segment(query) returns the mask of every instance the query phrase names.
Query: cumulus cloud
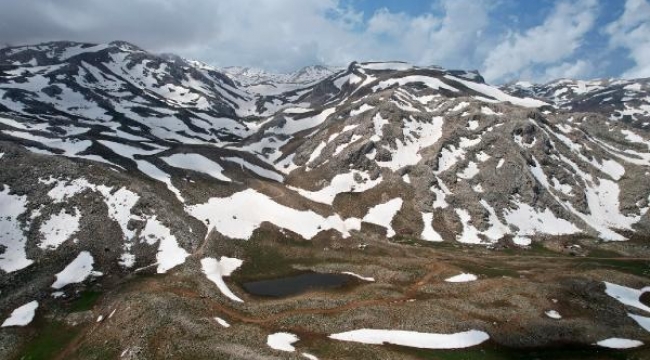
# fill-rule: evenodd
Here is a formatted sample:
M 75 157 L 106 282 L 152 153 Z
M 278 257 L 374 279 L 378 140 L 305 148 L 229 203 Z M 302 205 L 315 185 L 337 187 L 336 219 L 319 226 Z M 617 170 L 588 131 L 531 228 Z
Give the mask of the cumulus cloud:
M 573 79 L 579 79 L 584 78 L 590 75 L 593 71 L 593 64 L 587 60 L 581 59 L 574 62 L 565 62 L 555 66 L 550 67 L 545 69 L 543 79 L 547 80 L 564 78 Z
M 4 1 L 0 13 L 0 43 L 19 45 L 56 40 L 67 40 L 93 42 L 106 42 L 114 40 L 127 40 L 148 48 L 161 51 L 181 48 L 188 44 L 199 43 L 215 35 L 219 27 L 219 22 L 213 20 L 215 2 L 210 0 L 194 0 L 191 7 L 184 2 L 165 0 L 139 0 L 119 1 L 91 0 L 22 0 L 20 1 Z
M 628 0 L 625 4 L 625 9 L 621 17 L 607 26 L 606 31 L 610 37 L 610 46 L 617 48 L 626 48 L 629 52 L 629 57 L 635 62 L 635 66 L 624 73 L 623 76 L 631 78 L 650 77 L 650 3 L 645 0 Z
M 537 65 L 552 66 L 572 56 L 581 45 L 584 37 L 593 27 L 597 13 L 597 0 L 580 0 L 573 2 L 565 1 L 558 3 L 553 11 L 541 25 L 530 28 L 523 32 L 515 32 L 510 34 L 490 52 L 484 63 L 484 76 L 488 79 L 493 81 L 516 77 L 520 73 Z
M 489 25 L 488 10 L 484 0 L 432 0 L 431 11 L 416 15 L 390 11 L 384 8 L 365 15 L 338 0 L 196 0 L 190 3 L 172 0 L 84 0 L 22 0 L 7 2 L 0 13 L 0 43 L 23 44 L 54 40 L 105 42 L 118 39 L 130 41 L 151 51 L 176 53 L 218 65 L 237 65 L 258 66 L 273 70 L 290 70 L 312 63 L 343 65 L 355 60 L 378 60 L 395 59 L 408 61 L 418 64 L 466 67 L 476 62 L 474 54 L 485 28 Z
M 489 13 L 492 8 L 483 0 L 445 0 L 438 3 L 439 12 L 444 15 L 436 18 L 432 13 L 412 16 L 402 13 L 392 13 L 386 9 L 380 9 L 369 19 L 366 31 L 359 35 L 364 42 L 377 45 L 381 48 L 388 48 L 395 59 L 400 59 L 423 65 L 440 65 L 459 68 L 472 67 L 476 64 L 476 58 L 481 55 L 477 49 L 485 48 L 486 44 L 482 43 L 484 31 L 489 25 Z M 390 54 L 377 53 L 372 55 L 384 58 Z M 378 39 L 375 35 L 383 35 Z M 384 42 L 383 46 L 377 42 Z
M 344 8 L 339 1 L 283 0 L 266 2 L 257 0 L 221 1 L 218 17 L 221 21 L 219 35 L 198 52 L 206 54 L 215 62 L 230 64 L 251 64 L 273 69 L 285 70 L 312 63 L 343 65 L 356 60 L 401 60 L 423 65 L 470 66 L 483 29 L 488 26 L 488 8 L 483 1 L 471 0 L 441 0 L 438 4 L 440 17 L 433 12 L 411 15 L 382 8 L 369 15 L 364 22 L 362 14 L 350 8 Z
M 484 0 L 448 0 L 441 3 L 445 14 L 440 27 L 430 34 L 429 44 L 420 61 L 441 64 L 450 64 L 455 63 L 460 68 L 466 68 L 471 67 L 476 63 L 477 57 L 482 57 L 484 50 L 488 48 L 489 41 L 485 39 L 485 31 L 490 24 L 489 14 L 492 9 Z

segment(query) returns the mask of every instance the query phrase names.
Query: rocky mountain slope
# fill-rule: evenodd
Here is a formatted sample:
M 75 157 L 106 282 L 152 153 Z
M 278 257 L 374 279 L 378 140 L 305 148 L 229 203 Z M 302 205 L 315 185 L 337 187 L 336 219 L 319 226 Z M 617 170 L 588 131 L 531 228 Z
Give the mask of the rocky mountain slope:
M 340 71 L 315 66 L 281 78 L 247 69 L 225 69 L 225 74 L 204 64 L 169 55 L 154 55 L 123 41 L 100 45 L 61 42 L 0 49 L 0 226 L 0 315 L 35 299 L 46 304 L 60 297 L 73 296 L 76 288 L 96 281 L 108 287 L 137 272 L 167 273 L 226 239 L 249 239 L 267 228 L 303 240 L 336 239 L 362 245 L 365 238 L 402 239 L 500 246 L 505 243 L 524 247 L 574 235 L 600 242 L 645 238 L 650 234 L 650 183 L 643 180 L 650 174 L 649 87 L 647 80 L 585 82 L 564 80 L 544 85 L 512 84 L 500 89 L 486 84 L 478 73 L 396 63 L 354 63 Z
M 286 74 L 278 73 L 273 73 L 257 68 L 232 66 L 219 69 L 238 84 L 243 87 L 248 87 L 265 83 L 270 85 L 289 84 L 299 84 L 303 85 L 313 83 L 321 80 L 329 76 L 334 74 L 342 69 L 334 67 L 330 67 L 321 65 L 311 65 L 294 72 Z
M 582 80 L 561 79 L 544 84 L 534 84 L 523 82 L 517 82 L 503 86 L 502 90 L 517 96 L 530 96 L 543 99 L 554 104 L 559 108 L 566 111 L 589 112 L 596 112 L 609 117 L 613 121 L 622 121 L 632 126 L 646 130 L 650 129 L 650 79 L 607 79 L 586 81 Z

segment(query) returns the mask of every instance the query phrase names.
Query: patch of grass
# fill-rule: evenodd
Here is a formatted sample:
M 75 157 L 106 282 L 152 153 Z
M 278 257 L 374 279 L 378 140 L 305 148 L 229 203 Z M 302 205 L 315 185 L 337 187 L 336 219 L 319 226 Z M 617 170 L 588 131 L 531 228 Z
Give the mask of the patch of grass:
M 111 347 L 107 345 L 99 347 L 93 347 L 89 345 L 87 346 L 83 346 L 79 349 L 78 353 L 78 357 L 82 359 L 93 360 L 116 359 L 120 357 L 121 350 L 115 346 Z
M 529 250 L 525 252 L 531 254 L 529 255 L 542 256 L 559 256 L 557 257 L 566 256 L 564 254 L 553 251 L 546 247 L 543 242 L 537 241 L 533 241 L 530 246 L 530 250 Z
M 588 256 L 591 257 L 619 257 L 623 256 L 621 254 L 611 250 L 603 249 L 597 246 L 592 246 L 588 247 Z
M 516 269 L 509 268 L 504 268 L 505 263 L 500 263 L 497 265 L 483 265 L 474 263 L 464 262 L 462 263 L 454 264 L 457 266 L 468 272 L 478 275 L 484 275 L 488 277 L 503 277 L 501 276 L 518 277 L 519 275 Z
M 406 235 L 397 234 L 393 237 L 387 240 L 391 241 L 389 242 L 405 245 L 416 246 L 420 246 L 438 249 L 445 249 L 454 250 L 460 248 L 463 244 L 456 242 L 443 241 L 439 242 L 426 241 Z
M 70 307 L 70 312 L 75 312 L 91 310 L 94 305 L 97 301 L 101 295 L 101 292 L 90 290 L 86 290 L 81 293 L 79 298 L 73 301 Z
M 650 277 L 650 262 L 643 260 L 619 259 L 592 259 L 586 258 L 581 260 L 581 265 L 582 267 L 598 269 L 606 269 L 608 268 L 627 273 L 645 277 Z
M 51 359 L 65 348 L 69 342 L 73 340 L 80 330 L 79 328 L 70 327 L 59 321 L 48 321 L 36 324 L 39 328 L 35 337 L 24 345 L 23 349 L 20 354 L 16 359 L 25 360 L 44 360 Z
M 470 349 L 450 350 L 428 350 L 397 347 L 399 352 L 407 353 L 421 359 L 452 360 L 539 360 L 635 360 L 646 359 L 648 350 L 633 350 L 625 351 L 583 346 L 581 347 L 559 347 L 528 349 L 516 349 L 491 345 L 486 345 L 479 347 Z
M 237 282 L 244 282 L 252 280 L 256 280 L 266 278 L 270 278 L 295 272 L 291 265 L 292 261 L 274 247 L 261 245 L 251 240 L 249 240 L 245 246 L 246 260 L 240 268 L 232 274 L 231 279 Z
M 280 238 L 278 234 L 261 230 L 257 230 L 249 240 L 241 243 L 241 247 L 245 254 L 245 260 L 241 268 L 234 272 L 231 277 L 233 281 L 240 282 L 244 282 L 254 280 L 260 280 L 293 274 L 299 272 L 292 267 L 293 264 L 300 263 L 301 259 L 288 257 L 287 252 L 290 253 L 292 247 L 301 247 L 312 246 L 309 242 L 303 240 L 299 241 L 295 241 L 287 238 Z M 312 258 L 311 263 L 315 262 Z
M 417 239 L 407 236 L 399 235 L 399 234 L 389 239 L 390 242 L 404 245 L 417 246 L 422 246 L 423 242 Z

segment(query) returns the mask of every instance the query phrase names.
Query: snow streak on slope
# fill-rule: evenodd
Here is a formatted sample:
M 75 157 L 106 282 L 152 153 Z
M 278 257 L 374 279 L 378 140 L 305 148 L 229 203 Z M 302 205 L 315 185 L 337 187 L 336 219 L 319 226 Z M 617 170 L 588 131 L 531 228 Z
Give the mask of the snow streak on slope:
M 234 258 L 224 257 L 222 256 L 219 260 L 212 258 L 205 258 L 201 260 L 202 271 L 210 281 L 212 281 L 224 295 L 234 301 L 243 302 L 243 300 L 236 296 L 228 287 L 222 278 L 229 276 L 243 264 L 242 260 Z
M 209 175 L 220 181 L 230 182 L 231 180 L 223 174 L 223 169 L 220 165 L 201 155 L 197 154 L 175 154 L 161 159 L 171 166 L 199 172 Z
M 373 180 L 366 174 L 356 170 L 354 170 L 348 173 L 336 175 L 330 182 L 330 184 L 317 191 L 308 191 L 298 188 L 290 187 L 306 198 L 316 202 L 332 205 L 335 198 L 339 193 L 351 192 L 360 193 L 370 189 L 376 186 L 382 182 L 381 176 Z M 356 180 L 357 177 L 359 181 Z
M 368 213 L 363 219 L 363 221 L 381 226 L 387 229 L 387 237 L 392 237 L 396 234 L 391 225 L 393 218 L 402 207 L 403 201 L 401 198 L 395 198 L 385 203 L 379 204 L 369 209 Z
M 1 327 L 20 326 L 25 326 L 29 324 L 33 319 L 35 315 L 37 309 L 39 305 L 38 302 L 35 300 L 30 302 L 15 309 L 7 319 L 2 323 Z
M 421 234 L 421 238 L 427 241 L 443 241 L 442 237 L 436 232 L 432 225 L 433 217 L 433 213 L 422 213 L 422 219 L 424 224 L 424 228 Z
M 34 260 L 29 260 L 25 251 L 26 239 L 17 217 L 26 211 L 26 196 L 12 195 L 8 186 L 4 185 L 4 189 L 0 193 L 0 245 L 4 248 L 4 252 L 0 256 L 0 269 L 6 272 L 13 272 L 24 268 L 32 264 Z
M 1 60 L 13 65 L 0 80 L 0 128 L 0 140 L 17 143 L 38 154 L 60 154 L 76 161 L 83 159 L 112 164 L 111 170 L 128 177 L 135 170 L 166 185 L 185 209 L 208 226 L 232 237 L 248 238 L 265 220 L 309 239 L 330 228 L 346 237 L 364 221 L 386 228 L 388 237 L 396 234 L 390 223 L 399 215 L 400 230 L 416 232 L 427 241 L 443 240 L 434 227 L 464 242 L 487 244 L 512 234 L 517 244 L 528 244 L 537 234 L 560 235 L 585 232 L 604 239 L 619 240 L 626 238 L 617 232 L 644 229 L 648 204 L 647 189 L 631 180 L 650 166 L 650 149 L 641 125 L 628 126 L 622 121 L 558 112 L 555 103 L 533 99 L 538 93 L 517 93 L 485 84 L 479 73 L 414 66 L 398 62 L 351 63 L 345 70 L 312 66 L 290 76 L 277 76 L 252 69 L 229 68 L 226 75 L 207 65 L 170 56 L 157 56 L 124 42 L 97 46 L 52 43 L 33 48 L 0 49 Z M 121 186 L 83 184 L 80 178 L 71 183 L 91 192 L 99 193 L 124 235 L 123 266 L 133 266 L 132 248 L 141 244 L 144 228 L 153 237 L 143 243 L 157 247 L 157 264 L 162 272 L 184 262 L 186 239 L 177 239 L 162 213 L 133 214 L 140 195 Z M 642 109 L 647 84 L 643 81 L 598 83 L 561 81 L 554 84 L 577 96 L 591 96 L 611 88 L 624 95 L 626 107 Z M 69 207 L 46 219 L 39 219 L 44 237 L 39 247 L 55 249 L 78 233 L 84 209 Z M 342 219 L 343 207 L 335 201 L 340 193 L 353 193 L 359 201 L 349 205 L 360 218 Z M 282 201 L 269 195 L 275 188 L 282 190 Z M 188 171 L 208 175 L 194 182 Z M 143 221 L 141 229 L 129 228 L 130 221 Z M 382 193 L 381 201 L 391 200 L 379 205 L 375 193 Z M 28 225 L 25 221 L 17 228 L 23 233 Z M 513 184 L 503 194 L 497 188 Z M 214 185 L 215 193 L 201 187 Z M 302 176 L 314 183 L 304 185 Z
M 267 196 L 251 189 L 249 189 L 225 198 L 211 198 L 208 202 L 187 207 L 188 213 L 202 222 L 210 229 L 214 229 L 224 235 L 236 239 L 248 239 L 262 222 L 268 221 L 281 228 L 293 231 L 306 239 L 311 239 L 320 232 L 330 229 L 338 230 L 344 237 L 349 236 L 349 230 L 358 229 L 358 219 L 348 219 L 344 221 L 337 215 L 332 215 L 328 217 L 324 217 L 312 211 L 301 211 L 277 203 Z
M 235 157 L 227 157 L 222 159 L 224 160 L 235 163 L 240 165 L 241 167 L 251 171 L 257 175 L 261 177 L 269 179 L 281 183 L 284 181 L 284 177 L 276 172 L 267 169 L 251 163 L 241 158 Z
M 41 226 L 40 231 L 44 239 L 39 245 L 40 248 L 45 249 L 54 249 L 54 250 L 78 231 L 81 214 L 79 210 L 75 208 L 76 215 L 67 214 L 63 209 L 59 214 L 52 214 L 50 218 Z
M 483 331 L 473 330 L 452 334 L 441 334 L 399 330 L 361 329 L 330 335 L 329 337 L 336 340 L 349 341 L 370 344 L 389 344 L 419 348 L 430 349 L 454 349 L 472 347 L 480 344 L 489 339 L 489 335 Z
M 63 269 L 60 273 L 56 274 L 56 281 L 52 284 L 52 288 L 57 289 L 61 289 L 69 284 L 80 283 L 82 282 L 91 276 L 101 276 L 102 272 L 97 272 L 93 270 L 94 259 L 90 253 L 86 251 L 82 251 L 70 264 Z
M 176 266 L 183 263 L 185 259 L 189 254 L 179 246 L 176 238 L 155 216 L 135 215 L 131 211 L 141 196 L 125 188 L 114 189 L 103 185 L 95 185 L 82 178 L 69 181 L 51 178 L 46 180 L 40 179 L 43 184 L 54 185 L 47 195 L 56 202 L 60 203 L 64 202 L 69 198 L 86 191 L 94 191 L 101 195 L 108 210 L 109 218 L 117 223 L 122 231 L 124 244 L 120 264 L 127 268 L 131 268 L 135 263 L 135 256 L 130 252 L 137 234 L 136 230 L 128 225 L 131 220 L 144 222 L 144 227 L 140 233 L 140 237 L 151 246 L 158 242 L 157 263 L 159 273 L 163 273 Z
M 300 339 L 296 335 L 289 333 L 281 332 L 272 334 L 267 337 L 267 345 L 273 349 L 288 352 L 294 352 L 295 348 L 292 344 L 298 341 Z
M 419 151 L 436 143 L 441 138 L 442 134 L 443 118 L 439 116 L 433 118 L 431 123 L 424 123 L 416 121 L 412 118 L 403 122 L 403 140 L 395 139 L 396 149 L 390 149 L 392 153 L 392 159 L 389 161 L 376 161 L 380 166 L 389 168 L 394 172 L 405 166 L 417 164 L 422 158 Z
M 176 237 L 172 235 L 170 230 L 166 227 L 154 216 L 147 219 L 146 224 L 140 235 L 149 245 L 154 245 L 157 241 L 159 245 L 156 257 L 158 266 L 156 271 L 159 273 L 164 273 L 178 265 L 182 264 L 189 255 L 184 249 L 179 246 Z
M 483 101 L 491 102 L 495 102 L 499 101 L 504 102 L 509 102 L 515 105 L 534 108 L 543 106 L 548 104 L 542 101 L 528 98 L 522 98 L 511 96 L 496 88 L 486 84 L 482 84 L 471 81 L 461 79 L 457 77 L 449 75 L 446 75 L 445 77 L 460 83 L 469 88 L 479 93 L 486 95 L 496 100 L 491 100 L 488 98 L 482 97 L 478 98 Z
M 650 315 L 650 308 L 641 302 L 641 296 L 645 293 L 650 291 L 650 287 L 646 287 L 639 289 L 635 289 L 607 282 L 605 282 L 606 289 L 605 293 L 618 301 L 622 304 L 642 311 Z M 635 321 L 640 326 L 647 331 L 650 332 L 650 317 L 631 313 L 626 314 Z
M 637 347 L 645 345 L 642 341 L 619 338 L 609 338 L 597 342 L 596 345 L 603 347 L 614 349 L 628 349 Z

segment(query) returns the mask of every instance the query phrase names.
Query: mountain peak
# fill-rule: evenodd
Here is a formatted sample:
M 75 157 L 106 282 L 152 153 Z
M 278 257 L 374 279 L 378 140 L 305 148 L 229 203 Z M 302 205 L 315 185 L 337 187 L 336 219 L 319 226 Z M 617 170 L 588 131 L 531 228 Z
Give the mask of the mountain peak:
M 112 41 L 107 45 L 111 46 L 116 47 L 122 50 L 131 51 L 140 51 L 144 52 L 146 50 L 144 50 L 139 47 L 138 46 L 126 41 L 120 40 L 114 40 L 116 41 Z

